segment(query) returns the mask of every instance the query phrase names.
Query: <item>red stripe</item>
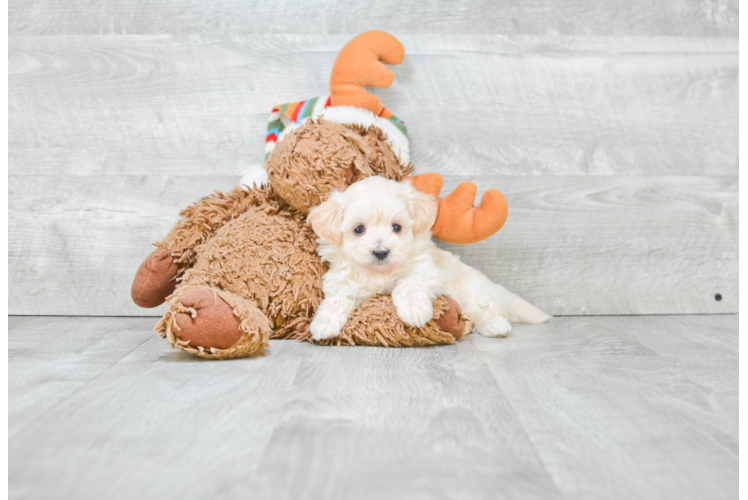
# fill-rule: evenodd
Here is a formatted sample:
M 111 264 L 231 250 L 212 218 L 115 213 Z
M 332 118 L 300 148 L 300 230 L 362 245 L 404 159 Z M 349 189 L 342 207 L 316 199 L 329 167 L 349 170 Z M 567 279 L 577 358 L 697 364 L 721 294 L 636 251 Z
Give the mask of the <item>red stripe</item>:
M 299 112 L 304 106 L 305 101 L 301 101 L 297 107 L 294 111 L 291 120 L 296 123 L 298 116 Z
M 328 96 L 326 103 L 325 102 L 324 108 L 327 108 L 331 106 L 331 96 Z
M 273 133 L 266 137 L 266 142 L 272 142 L 270 141 L 277 142 L 277 138 L 275 133 Z

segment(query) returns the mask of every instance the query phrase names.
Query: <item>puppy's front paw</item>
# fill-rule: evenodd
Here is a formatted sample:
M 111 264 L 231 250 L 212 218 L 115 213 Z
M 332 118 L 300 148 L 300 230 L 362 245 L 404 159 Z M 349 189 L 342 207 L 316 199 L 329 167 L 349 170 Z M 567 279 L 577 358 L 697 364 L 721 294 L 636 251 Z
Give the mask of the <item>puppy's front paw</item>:
M 334 318 L 321 316 L 318 313 L 312 321 L 310 326 L 310 330 L 313 339 L 318 341 L 336 337 L 340 334 L 344 322 L 338 321 Z
M 505 337 L 512 329 L 511 323 L 505 318 L 501 316 L 496 316 L 484 324 L 478 327 L 478 332 L 487 337 Z
M 393 302 L 399 317 L 407 324 L 416 327 L 423 327 L 427 322 L 433 318 L 433 305 L 427 296 L 420 297 L 416 296 L 402 296 L 396 297 L 393 292 Z

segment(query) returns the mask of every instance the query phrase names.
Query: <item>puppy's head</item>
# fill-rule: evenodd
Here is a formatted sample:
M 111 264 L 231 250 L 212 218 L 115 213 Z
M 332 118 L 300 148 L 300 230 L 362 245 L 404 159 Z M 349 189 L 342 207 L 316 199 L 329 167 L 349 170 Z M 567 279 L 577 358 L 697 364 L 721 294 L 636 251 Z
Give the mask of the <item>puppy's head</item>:
M 428 232 L 436 220 L 438 203 L 435 197 L 418 191 L 408 184 L 389 180 L 379 176 L 372 176 L 355 183 L 343 192 L 334 192 L 327 201 L 311 210 L 308 219 L 315 233 L 326 242 L 337 246 L 353 264 L 377 274 L 390 273 L 406 262 L 411 253 L 415 236 Z

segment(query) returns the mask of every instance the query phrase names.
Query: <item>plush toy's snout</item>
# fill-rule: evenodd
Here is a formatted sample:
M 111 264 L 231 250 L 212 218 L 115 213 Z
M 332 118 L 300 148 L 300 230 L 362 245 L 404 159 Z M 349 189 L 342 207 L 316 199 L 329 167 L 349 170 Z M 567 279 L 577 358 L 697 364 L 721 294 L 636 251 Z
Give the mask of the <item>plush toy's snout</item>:
M 351 185 L 352 184 L 358 180 L 358 171 L 355 166 L 356 165 L 352 165 L 346 169 L 345 172 L 345 180 L 347 185 Z

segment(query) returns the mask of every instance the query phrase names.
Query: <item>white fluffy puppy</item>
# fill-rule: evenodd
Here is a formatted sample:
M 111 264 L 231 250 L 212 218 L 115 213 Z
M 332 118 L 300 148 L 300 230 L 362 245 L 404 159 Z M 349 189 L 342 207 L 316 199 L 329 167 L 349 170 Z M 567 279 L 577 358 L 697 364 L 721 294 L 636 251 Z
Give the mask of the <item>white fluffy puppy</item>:
M 420 192 L 408 184 L 373 176 L 354 183 L 343 192 L 334 192 L 328 200 L 310 211 L 308 221 L 319 238 L 318 254 L 331 265 L 323 280 L 324 297 L 311 324 L 311 333 L 315 340 L 337 337 L 353 309 L 375 294 L 390 294 L 399 316 L 407 325 L 424 326 L 433 316 L 433 300 L 440 295 L 449 295 L 460 304 L 463 314 L 473 322 L 480 333 L 490 337 L 505 336 L 511 329 L 511 322 L 542 323 L 550 317 L 500 285 L 494 284 L 483 274 L 461 262 L 457 256 L 436 247 L 431 239 L 430 230 L 436 220 L 438 203 L 435 197 Z

